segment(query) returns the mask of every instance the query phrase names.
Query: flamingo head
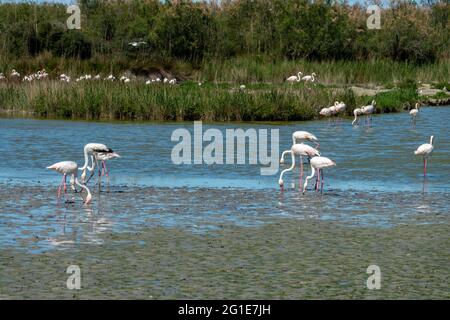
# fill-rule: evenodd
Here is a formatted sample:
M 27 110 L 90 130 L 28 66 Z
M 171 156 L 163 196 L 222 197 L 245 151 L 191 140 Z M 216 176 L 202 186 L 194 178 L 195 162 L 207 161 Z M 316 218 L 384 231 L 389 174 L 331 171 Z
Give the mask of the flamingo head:
M 278 184 L 279 182 L 280 187 L 283 187 L 284 183 L 283 179 L 280 178 Z
M 113 157 L 120 158 L 121 157 L 118 153 L 114 152 L 110 155 Z

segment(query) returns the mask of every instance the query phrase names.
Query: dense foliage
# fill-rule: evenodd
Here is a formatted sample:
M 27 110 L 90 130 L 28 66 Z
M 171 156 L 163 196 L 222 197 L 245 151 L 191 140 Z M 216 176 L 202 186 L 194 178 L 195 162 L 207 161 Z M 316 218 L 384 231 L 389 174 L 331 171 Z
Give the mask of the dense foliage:
M 92 61 L 93 65 L 111 61 L 108 57 L 115 56 L 115 63 L 122 63 L 124 68 L 140 67 L 145 64 L 169 65 L 173 60 L 182 61 L 194 66 L 201 64 L 206 59 L 222 60 L 243 56 L 276 60 L 293 59 L 303 59 L 316 61 L 331 60 L 352 60 L 389 59 L 417 64 L 430 63 L 449 59 L 450 15 L 450 0 L 432 1 L 420 5 L 407 1 L 392 0 L 389 6 L 381 11 L 381 30 L 368 30 L 366 26 L 366 8 L 359 5 L 350 5 L 344 1 L 280 0 L 223 0 L 219 2 L 138 0 L 122 1 L 81 0 L 81 30 L 67 30 L 66 23 L 68 16 L 65 4 L 0 4 L 0 67 L 6 67 L 10 61 L 33 58 L 39 64 L 41 57 L 68 57 Z M 142 41 L 146 44 L 135 47 L 128 43 Z

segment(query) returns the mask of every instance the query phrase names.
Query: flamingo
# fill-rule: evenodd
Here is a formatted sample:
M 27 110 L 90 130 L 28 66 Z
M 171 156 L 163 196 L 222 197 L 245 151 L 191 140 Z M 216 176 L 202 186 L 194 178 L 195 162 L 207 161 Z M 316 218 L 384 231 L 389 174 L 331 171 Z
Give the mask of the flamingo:
M 430 155 L 431 157 L 432 152 L 434 148 L 433 145 L 433 141 L 434 137 L 433 135 L 430 137 L 430 141 L 431 142 L 420 145 L 414 153 L 415 155 L 419 155 L 423 156 L 424 166 L 424 177 L 426 176 L 427 166 L 427 160 Z
M 346 108 L 346 104 L 343 102 L 335 102 L 336 108 L 337 113 L 340 113 L 345 112 Z
M 14 78 L 18 78 L 19 80 L 20 76 L 20 72 L 19 74 L 14 68 L 11 73 L 10 77 Z
M 293 170 L 295 165 L 295 155 L 300 155 L 300 184 L 302 183 L 303 173 L 303 156 L 308 156 L 306 157 L 311 158 L 317 156 L 321 156 L 318 150 L 306 144 L 301 143 L 299 144 L 294 144 L 291 149 L 283 152 L 279 163 L 284 163 L 284 155 L 290 152 L 292 159 L 293 164 L 289 169 L 283 170 L 280 176 L 279 184 L 282 189 L 284 182 L 282 178 L 285 172 Z
M 319 149 L 319 146 L 318 139 L 316 136 L 309 132 L 305 131 L 295 131 L 292 135 L 293 145 L 299 142 L 300 141 L 308 141 L 316 143 L 316 148 Z
M 371 120 L 371 115 L 374 113 L 375 109 L 376 101 L 374 100 L 372 100 L 371 104 L 363 107 L 361 108 L 362 112 L 362 114 L 366 115 L 366 118 L 369 119 L 369 123 Z
M 331 116 L 331 112 L 329 108 L 327 106 L 326 108 L 322 108 L 319 113 L 319 115 L 326 117 L 327 117 Z
M 302 72 L 298 72 L 298 74 L 296 75 L 291 76 L 286 79 L 286 81 L 291 82 L 291 83 L 294 82 L 299 82 L 301 79 Z
M 168 81 L 168 83 L 172 85 L 174 85 L 178 82 L 177 81 L 175 78 Z
M 353 121 L 352 120 L 352 125 L 356 124 L 354 123 L 357 122 L 358 122 L 358 118 L 357 117 L 363 114 L 362 108 L 355 108 L 353 112 L 355 117 Z
M 411 118 L 411 122 L 415 123 L 416 117 L 419 112 L 419 103 L 416 103 L 414 108 L 411 110 L 410 111 Z
M 315 173 L 316 169 L 317 170 L 316 191 L 317 191 L 319 187 L 320 179 L 321 177 L 321 191 L 323 194 L 323 186 L 324 182 L 323 177 L 323 169 L 326 168 L 331 167 L 336 165 L 336 163 L 327 157 L 326 157 L 319 156 L 315 157 L 310 160 L 311 170 L 311 175 L 306 177 L 305 182 L 303 188 L 303 192 L 304 194 L 307 188 L 308 183 L 308 179 L 309 180 L 314 177 Z
M 247 88 L 246 87 L 245 85 L 240 85 L 240 86 L 239 90 L 242 91 L 243 91 Z
M 316 149 L 319 149 L 319 145 L 317 137 L 313 134 L 307 131 L 295 131 L 292 135 L 292 141 L 293 141 L 292 145 L 298 144 L 300 142 L 307 141 L 314 142 L 316 145 Z M 281 164 L 285 163 L 284 162 L 284 154 L 286 154 L 288 150 L 287 150 L 283 152 L 280 161 Z
M 85 182 L 86 174 L 86 170 L 90 170 L 91 174 L 88 180 L 91 178 L 94 173 L 95 164 L 94 163 L 94 158 L 97 165 L 99 168 L 99 189 L 100 187 L 101 182 L 100 175 L 101 174 L 99 165 L 98 164 L 97 154 L 100 153 L 106 153 L 106 154 L 115 152 L 112 149 L 103 144 L 95 143 L 89 143 L 84 146 L 84 154 L 85 162 L 82 168 L 77 169 L 82 171 L 81 179 L 83 183 Z M 93 156 L 95 157 L 91 157 L 91 167 L 89 167 L 89 155 Z
M 73 190 L 75 190 L 74 183 L 83 189 L 86 190 L 87 194 L 86 198 L 83 202 L 87 204 L 91 202 L 92 196 L 89 189 L 84 185 L 79 182 L 77 177 L 78 171 L 78 166 L 75 162 L 71 161 L 62 161 L 47 167 L 47 169 L 53 170 L 64 175 L 58 189 L 57 197 L 60 198 L 61 192 L 61 188 L 64 188 L 65 195 L 67 191 L 66 182 L 67 175 L 71 175 L 70 183 Z
M 301 78 L 303 81 L 308 82 L 314 82 L 315 80 L 315 78 L 316 74 L 314 73 L 310 74 L 312 75 L 307 75 Z
M 91 155 L 92 169 L 93 170 L 95 166 L 94 158 L 95 159 L 97 163 L 100 159 L 101 163 L 101 170 L 99 166 L 99 176 L 101 175 L 102 176 L 106 174 L 107 180 L 109 185 L 109 174 L 106 165 L 106 161 L 110 160 L 114 158 L 120 158 L 120 155 L 115 152 L 107 153 L 100 152 L 95 154 Z M 92 174 L 89 179 L 86 182 L 88 184 L 89 180 L 92 176 Z

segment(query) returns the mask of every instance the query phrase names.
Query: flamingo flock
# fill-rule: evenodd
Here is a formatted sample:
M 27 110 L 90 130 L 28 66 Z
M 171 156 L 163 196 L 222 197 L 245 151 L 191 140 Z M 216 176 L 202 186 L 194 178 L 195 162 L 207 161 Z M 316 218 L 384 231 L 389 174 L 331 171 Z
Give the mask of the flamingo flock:
M 336 166 L 334 161 L 321 155 L 319 151 L 319 141 L 315 135 L 306 131 L 295 131 L 292 135 L 292 145 L 290 149 L 283 151 L 280 160 L 280 164 L 284 164 L 286 155 L 291 154 L 291 166 L 281 172 L 278 182 L 282 191 L 284 190 L 284 182 L 283 178 L 286 173 L 294 170 L 296 162 L 294 157 L 299 156 L 300 170 L 300 186 L 302 185 L 304 172 L 303 163 L 303 157 L 306 157 L 311 167 L 311 175 L 306 177 L 303 187 L 303 194 L 307 190 L 308 182 L 311 179 L 317 174 L 317 178 L 315 187 L 316 191 L 323 193 L 323 188 L 324 180 L 323 169 Z M 428 143 L 420 145 L 413 153 L 423 157 L 423 174 L 425 178 L 427 174 L 427 165 L 429 157 L 431 156 L 434 148 L 433 142 L 434 136 L 432 135 Z M 355 118 L 352 122 L 352 126 L 359 121 L 358 116 L 366 116 L 365 122 L 372 123 L 372 115 L 375 111 L 376 103 L 374 99 L 369 105 L 354 109 L 354 114 Z M 335 115 L 345 111 L 346 106 L 344 102 L 335 101 L 334 105 L 320 110 L 320 115 L 325 116 Z M 416 118 L 419 112 L 419 103 L 416 103 L 414 108 L 410 111 L 411 121 L 415 123 Z M 304 143 L 308 141 L 316 143 L 316 149 Z
M 35 73 L 26 75 L 22 79 L 23 82 L 31 82 L 39 80 L 49 80 L 49 74 L 43 69 Z M 161 83 L 172 85 L 178 84 L 178 80 L 175 78 L 169 78 L 165 77 L 161 79 L 160 77 L 153 77 L 145 81 L 145 85 Z M 21 79 L 21 75 L 14 68 L 8 77 L 1 73 L 0 74 L 0 82 L 9 81 L 17 82 Z M 73 81 L 77 82 L 95 80 L 102 80 L 102 77 L 100 74 L 94 76 L 90 74 L 85 74 L 78 77 Z M 72 80 L 71 76 L 65 74 L 61 74 L 58 78 L 61 82 L 70 83 Z M 119 82 L 126 83 L 131 83 L 131 78 L 125 75 L 123 75 L 119 78 Z M 116 78 L 113 74 L 109 74 L 109 75 L 103 78 L 104 81 L 115 82 Z
M 83 203 L 88 204 L 92 201 L 92 195 L 90 189 L 86 186 L 90 179 L 94 174 L 95 166 L 98 166 L 98 180 L 99 192 L 101 192 L 101 177 L 106 174 L 109 183 L 109 177 L 105 161 L 120 157 L 119 155 L 110 148 L 103 144 L 95 143 L 89 143 L 84 146 L 83 152 L 85 161 L 83 166 L 79 168 L 76 162 L 70 161 L 61 161 L 47 167 L 47 169 L 53 170 L 63 175 L 62 179 L 57 192 L 57 198 L 60 199 L 63 190 L 67 200 L 67 176 L 70 176 L 70 186 L 73 191 L 76 192 L 76 186 L 77 186 L 86 191 L 87 195 L 83 202 Z M 78 171 L 82 171 L 81 178 L 81 183 L 78 178 Z M 90 177 L 86 180 L 87 171 L 91 172 Z M 99 165 L 99 161 L 101 161 L 101 166 Z M 89 161 L 91 164 L 89 167 Z
M 317 170 L 317 178 L 315 188 L 317 192 L 320 189 L 323 194 L 323 169 L 334 166 L 337 164 L 330 159 L 322 156 L 318 150 L 319 144 L 316 136 L 306 131 L 295 131 L 292 135 L 293 144 L 290 149 L 283 152 L 279 163 L 284 163 L 284 156 L 287 154 L 291 154 L 291 166 L 281 172 L 278 182 L 282 191 L 284 184 L 283 175 L 291 171 L 295 168 L 295 156 L 300 156 L 300 186 L 303 184 L 303 157 L 307 157 L 311 167 L 311 175 L 306 177 L 303 187 L 303 194 L 307 189 L 308 181 L 314 177 Z M 316 142 L 316 148 L 304 143 L 305 141 Z M 302 143 L 298 143 L 299 139 Z M 321 187 L 320 184 L 320 178 L 321 180 Z

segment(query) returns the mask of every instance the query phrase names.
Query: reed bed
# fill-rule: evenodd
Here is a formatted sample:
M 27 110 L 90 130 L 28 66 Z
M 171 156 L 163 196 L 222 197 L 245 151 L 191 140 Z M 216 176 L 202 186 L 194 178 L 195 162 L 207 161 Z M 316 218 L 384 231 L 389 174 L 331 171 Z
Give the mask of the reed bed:
M 248 84 L 244 90 L 240 90 L 238 84 L 222 83 L 205 83 L 200 86 L 194 81 L 186 81 L 179 85 L 152 84 L 147 86 L 139 80 L 126 84 L 119 82 L 95 81 L 85 81 L 66 83 L 55 81 L 43 81 L 28 83 L 0 83 L 0 111 L 16 114 L 28 114 L 40 118 L 132 120 L 177 121 L 193 120 L 214 121 L 276 121 L 309 120 L 317 118 L 320 109 L 332 105 L 335 100 L 345 101 L 348 107 L 347 112 L 350 116 L 354 108 L 370 102 L 373 97 L 358 97 L 348 88 L 338 89 L 318 84 L 297 83 L 293 84 Z M 389 112 L 398 111 L 418 100 L 416 89 L 406 87 L 376 95 L 378 112 Z

